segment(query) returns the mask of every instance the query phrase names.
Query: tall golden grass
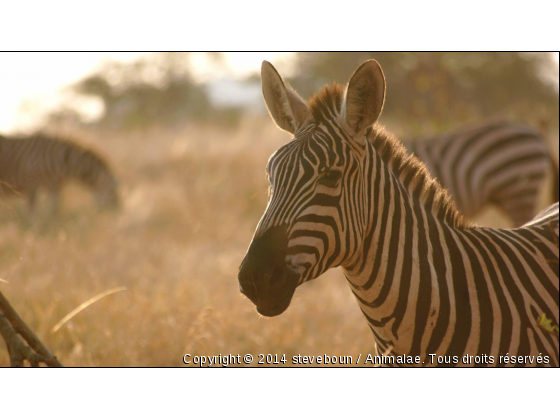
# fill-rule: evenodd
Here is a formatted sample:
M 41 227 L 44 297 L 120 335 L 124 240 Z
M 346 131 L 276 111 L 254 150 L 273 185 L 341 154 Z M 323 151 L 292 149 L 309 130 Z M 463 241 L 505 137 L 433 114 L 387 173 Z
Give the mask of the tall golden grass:
M 269 155 L 290 138 L 267 119 L 248 118 L 235 130 L 205 126 L 190 126 L 175 130 L 156 128 L 147 131 L 123 133 L 107 132 L 70 133 L 108 155 L 120 179 L 124 206 L 117 214 L 97 212 L 88 192 L 77 186 L 66 188 L 62 214 L 54 220 L 40 211 L 29 216 L 23 198 L 0 202 L 0 279 L 0 288 L 23 318 L 62 363 L 68 366 L 183 366 L 183 354 L 212 356 L 252 354 L 255 358 L 251 366 L 257 366 L 258 354 L 285 354 L 290 366 L 293 355 L 357 356 L 375 352 L 373 338 L 341 272 L 335 269 L 299 289 L 290 308 L 280 317 L 269 319 L 258 316 L 252 304 L 238 292 L 237 271 L 265 205 L 267 185 L 263 172 Z M 510 222 L 498 213 L 488 213 L 482 219 L 485 224 L 506 225 Z M 8 352 L 0 345 L 0 367 L 9 365 Z M 92 301 L 95 296 L 118 288 L 127 289 Z M 72 317 L 64 318 L 87 301 Z M 58 329 L 53 328 L 64 319 Z

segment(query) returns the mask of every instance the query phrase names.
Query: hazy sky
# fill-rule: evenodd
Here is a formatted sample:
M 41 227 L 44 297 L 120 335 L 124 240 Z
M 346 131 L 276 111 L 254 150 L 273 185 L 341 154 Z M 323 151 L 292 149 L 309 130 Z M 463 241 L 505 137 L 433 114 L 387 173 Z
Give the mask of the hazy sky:
M 18 128 L 24 128 L 32 124 L 41 113 L 58 105 L 65 98 L 60 92 L 64 87 L 79 80 L 86 75 L 93 72 L 108 61 L 115 60 L 126 62 L 134 61 L 146 53 L 0 53 L 0 133 L 5 133 Z M 230 76 L 244 76 L 259 69 L 262 61 L 266 59 L 271 61 L 288 60 L 291 53 L 227 53 L 227 69 L 219 74 L 207 74 L 206 67 L 203 59 L 195 63 L 198 69 L 198 75 L 202 78 L 206 78 Z M 83 103 L 86 107 L 91 104 Z
M 0 133 L 6 133 L 17 129 L 32 126 L 41 114 L 61 103 L 66 98 L 62 93 L 64 87 L 93 72 L 108 61 L 115 60 L 126 62 L 134 61 L 145 53 L 0 53 Z M 285 74 L 289 64 L 292 53 L 226 53 L 227 63 L 225 69 L 209 72 L 203 56 L 195 57 L 194 67 L 195 73 L 202 81 L 217 77 L 226 77 L 243 76 L 259 70 L 262 60 L 269 60 L 275 63 L 281 62 Z M 97 104 L 85 102 L 81 104 L 84 111 L 95 113 Z M 558 63 L 558 53 L 553 55 Z

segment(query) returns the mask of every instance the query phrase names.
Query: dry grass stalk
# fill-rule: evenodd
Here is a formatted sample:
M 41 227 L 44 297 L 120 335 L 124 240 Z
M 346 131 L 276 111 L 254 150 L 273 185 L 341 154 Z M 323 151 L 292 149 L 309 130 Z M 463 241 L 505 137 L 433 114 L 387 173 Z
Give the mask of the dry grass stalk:
M 105 297 L 118 292 L 126 290 L 126 287 L 119 287 L 112 289 L 108 290 L 93 297 L 80 305 L 64 317 L 53 327 L 52 332 L 53 334 L 57 331 L 65 324 L 69 321 L 75 316 L 82 311 L 94 303 Z

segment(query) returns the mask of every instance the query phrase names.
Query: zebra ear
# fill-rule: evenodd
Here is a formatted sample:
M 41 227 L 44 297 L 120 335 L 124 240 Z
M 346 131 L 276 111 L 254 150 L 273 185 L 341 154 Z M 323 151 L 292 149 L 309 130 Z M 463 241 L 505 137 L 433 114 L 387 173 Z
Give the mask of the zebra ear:
M 346 92 L 345 107 L 345 118 L 347 123 L 354 132 L 358 133 L 374 124 L 379 117 L 383 108 L 385 97 L 385 78 L 381 67 L 377 61 L 372 59 L 365 62 L 355 71 L 350 81 Z
M 262 88 L 264 98 L 269 112 L 274 121 L 280 128 L 293 134 L 301 127 L 310 114 L 308 106 L 304 100 L 283 80 L 275 68 L 267 61 L 263 61 L 261 70 Z

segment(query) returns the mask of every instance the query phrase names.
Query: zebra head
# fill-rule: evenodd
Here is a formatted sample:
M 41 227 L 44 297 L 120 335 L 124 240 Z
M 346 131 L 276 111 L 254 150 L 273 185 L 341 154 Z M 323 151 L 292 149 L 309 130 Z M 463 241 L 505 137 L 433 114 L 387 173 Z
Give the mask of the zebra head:
M 93 191 L 95 200 L 99 208 L 103 210 L 112 210 L 112 211 L 120 209 L 121 204 L 119 194 L 119 181 L 107 163 L 97 156 L 93 156 L 89 162 L 91 167 L 89 168 L 82 169 L 82 180 L 88 184 Z
M 98 205 L 101 209 L 114 210 L 118 210 L 121 205 L 118 191 L 119 183 L 112 173 L 101 173 L 96 183 L 95 199 Z
M 102 156 L 93 150 L 80 147 L 73 143 L 65 142 L 63 150 L 65 151 L 64 158 L 65 171 L 67 176 L 78 180 L 86 186 L 90 188 L 93 193 L 96 203 L 101 209 L 112 210 L 116 210 L 120 208 L 120 201 L 118 189 L 119 183 L 117 178 L 109 165 Z
M 297 286 L 318 276 L 333 267 L 351 265 L 361 249 L 366 226 L 366 206 L 363 190 L 367 174 L 363 173 L 366 145 L 366 131 L 377 121 L 383 106 L 385 95 L 385 79 L 380 66 L 374 59 L 362 64 L 354 73 L 346 89 L 338 85 L 326 86 L 307 103 L 284 81 L 273 66 L 265 61 L 262 66 L 262 85 L 264 98 L 270 115 L 279 127 L 293 134 L 293 139 L 274 153 L 270 158 L 266 170 L 270 186 L 268 203 L 239 271 L 240 290 L 255 304 L 259 313 L 266 316 L 276 316 L 287 310 Z

